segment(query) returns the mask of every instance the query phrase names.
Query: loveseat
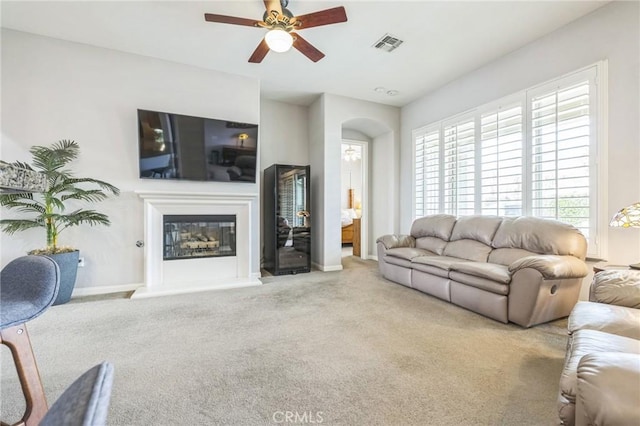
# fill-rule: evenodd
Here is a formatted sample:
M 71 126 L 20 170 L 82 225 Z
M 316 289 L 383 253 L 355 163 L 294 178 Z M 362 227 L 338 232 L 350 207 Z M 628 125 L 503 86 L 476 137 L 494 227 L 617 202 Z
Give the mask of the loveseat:
M 567 425 L 640 425 L 640 271 L 613 271 L 601 271 L 595 275 L 590 288 L 589 301 L 581 301 L 576 304 L 569 317 L 568 324 L 569 337 L 563 370 L 561 374 L 558 398 L 559 423 Z
M 585 237 L 574 227 L 557 221 L 528 217 L 466 216 L 457 218 L 451 215 L 439 214 L 416 219 L 413 223 L 409 235 L 385 235 L 377 238 L 377 248 L 379 269 L 383 277 L 505 323 L 512 322 L 525 328 L 567 316 L 577 301 L 583 279 L 589 273 L 584 261 L 587 245 Z

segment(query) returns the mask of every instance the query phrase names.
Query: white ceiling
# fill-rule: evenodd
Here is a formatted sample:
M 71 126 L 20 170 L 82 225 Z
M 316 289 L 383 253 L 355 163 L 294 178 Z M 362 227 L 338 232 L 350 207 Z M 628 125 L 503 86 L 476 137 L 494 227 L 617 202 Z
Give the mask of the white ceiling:
M 200 2 L 182 1 L 9 1 L 1 0 L 1 27 L 197 66 L 261 79 L 263 97 L 305 105 L 324 92 L 397 106 L 403 105 L 604 5 L 607 1 L 515 1 L 505 2 L 483 1 L 462 2 L 444 1 L 330 1 L 291 0 L 288 7 L 295 16 L 343 5 L 349 22 L 301 30 L 301 35 L 327 55 L 315 64 L 295 49 L 279 54 L 270 52 L 261 64 L 250 64 L 247 60 L 265 33 L 264 29 L 204 22 L 204 13 L 215 13 L 261 20 L 265 5 L 259 0 L 211 1 Z M 371 47 L 386 32 L 405 41 L 391 54 Z M 376 87 L 397 90 L 396 96 L 375 92 Z

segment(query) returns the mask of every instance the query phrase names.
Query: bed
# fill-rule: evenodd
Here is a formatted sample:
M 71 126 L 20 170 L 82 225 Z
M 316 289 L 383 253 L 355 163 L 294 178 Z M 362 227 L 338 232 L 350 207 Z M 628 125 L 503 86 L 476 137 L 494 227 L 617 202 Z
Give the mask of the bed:
M 340 221 L 342 225 L 342 244 L 353 244 L 354 227 L 353 220 L 358 218 L 358 214 L 353 207 L 354 207 L 354 190 L 349 188 L 347 195 L 347 208 L 342 210 L 340 218 Z
M 341 217 L 342 231 L 342 244 L 353 244 L 354 227 L 353 220 L 355 216 L 355 211 L 352 209 L 343 209 Z M 349 210 L 353 211 L 353 217 L 351 211 Z
M 354 208 L 354 189 L 349 189 L 348 192 L 348 202 L 347 200 L 348 208 L 346 209 L 342 209 L 341 212 L 342 240 L 342 244 L 353 244 L 354 236 L 354 225 L 353 220 L 359 218 Z

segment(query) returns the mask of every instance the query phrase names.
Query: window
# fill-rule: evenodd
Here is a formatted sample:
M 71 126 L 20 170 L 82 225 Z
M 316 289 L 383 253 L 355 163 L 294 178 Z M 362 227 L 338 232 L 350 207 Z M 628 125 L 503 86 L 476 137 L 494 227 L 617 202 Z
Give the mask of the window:
M 440 153 L 439 130 L 436 129 L 431 131 L 427 130 L 419 134 L 416 138 L 415 149 L 415 196 L 416 210 L 422 211 L 424 215 L 439 213 L 439 191 L 440 173 L 438 167 L 440 160 Z
M 480 189 L 481 204 L 480 213 L 484 215 L 491 215 L 514 216 L 522 215 L 523 207 L 523 191 L 522 187 L 523 173 L 523 134 L 522 105 L 518 105 L 480 115 L 481 130 L 480 137 L 480 164 L 481 170 Z
M 481 214 L 486 215 L 515 216 L 526 215 L 559 220 L 577 226 L 589 240 L 589 256 L 598 256 L 597 225 L 598 188 L 597 183 L 597 78 L 599 64 L 586 69 L 477 108 L 462 115 L 414 131 L 415 186 L 415 217 L 439 213 L 459 215 Z
M 541 93 L 531 98 L 531 171 L 531 212 L 533 216 L 556 219 L 572 224 L 578 228 L 588 237 L 590 233 L 590 162 L 591 128 L 589 81 L 585 80 L 565 87 Z
M 449 214 L 466 215 L 473 214 L 475 209 L 474 193 L 475 181 L 475 124 L 474 120 L 463 120 L 444 128 L 444 153 L 443 158 L 444 180 L 444 212 Z

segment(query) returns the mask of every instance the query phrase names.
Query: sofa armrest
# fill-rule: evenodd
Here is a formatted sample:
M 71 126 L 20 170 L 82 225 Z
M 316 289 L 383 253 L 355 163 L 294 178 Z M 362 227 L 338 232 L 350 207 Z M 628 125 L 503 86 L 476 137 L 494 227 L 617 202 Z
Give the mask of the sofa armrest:
M 512 274 L 519 270 L 527 268 L 535 269 L 546 279 L 555 279 L 582 278 L 588 275 L 589 271 L 585 262 L 573 256 L 545 255 L 536 255 L 534 256 L 528 256 L 521 258 L 509 265 L 509 270 Z
M 415 248 L 415 238 L 409 235 L 388 234 L 380 237 L 376 240 L 376 243 L 382 243 L 387 250 L 393 248 L 402 247 L 406 247 Z
M 595 275 L 590 287 L 589 301 L 640 309 L 640 271 L 633 271 L 612 270 L 599 272 Z
M 576 426 L 585 425 L 607 425 L 640 424 L 640 363 L 640 354 L 609 352 L 597 352 L 582 356 L 577 368 L 576 417 Z

